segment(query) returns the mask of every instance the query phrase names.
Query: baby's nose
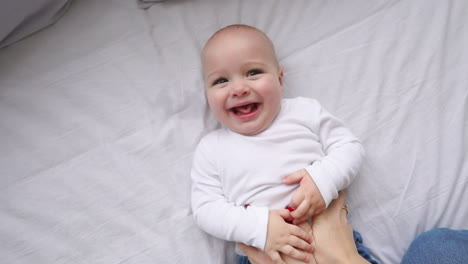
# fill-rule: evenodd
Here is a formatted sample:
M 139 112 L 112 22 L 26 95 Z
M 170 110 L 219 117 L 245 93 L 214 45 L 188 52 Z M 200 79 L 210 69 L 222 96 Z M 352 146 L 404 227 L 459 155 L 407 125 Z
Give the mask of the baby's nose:
M 233 85 L 232 94 L 234 96 L 244 96 L 249 94 L 250 90 L 249 86 L 247 85 L 243 82 L 238 82 Z

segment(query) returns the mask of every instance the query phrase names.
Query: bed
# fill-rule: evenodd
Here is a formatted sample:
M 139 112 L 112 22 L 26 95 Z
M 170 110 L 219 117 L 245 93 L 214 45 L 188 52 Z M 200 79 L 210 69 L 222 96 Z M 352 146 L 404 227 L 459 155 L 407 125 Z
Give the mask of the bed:
M 256 26 L 266 32 L 275 44 L 280 62 L 285 69 L 285 97 L 303 96 L 316 98 L 330 111 L 340 118 L 361 140 L 366 150 L 366 159 L 357 178 L 346 191 L 351 223 L 364 236 L 364 242 L 381 263 L 398 263 L 412 239 L 417 235 L 435 227 L 468 229 L 468 2 L 464 0 L 290 1 L 262 1 L 170 0 L 142 5 L 129 0 L 74 0 L 55 24 L 0 50 L 0 263 L 104 263 L 108 264 L 153 263 L 234 263 L 233 245 L 208 236 L 194 225 L 190 205 L 190 171 L 193 152 L 200 137 L 219 126 L 208 110 L 204 95 L 199 56 L 203 44 L 214 31 L 229 24 L 240 23 Z

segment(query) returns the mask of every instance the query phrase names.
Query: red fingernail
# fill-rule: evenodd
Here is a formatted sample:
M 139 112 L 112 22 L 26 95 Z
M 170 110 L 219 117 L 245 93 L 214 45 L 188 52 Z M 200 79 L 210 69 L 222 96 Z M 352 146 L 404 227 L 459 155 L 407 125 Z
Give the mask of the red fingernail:
M 295 211 L 295 209 L 290 206 L 286 206 L 286 209 L 290 211 L 291 212 Z

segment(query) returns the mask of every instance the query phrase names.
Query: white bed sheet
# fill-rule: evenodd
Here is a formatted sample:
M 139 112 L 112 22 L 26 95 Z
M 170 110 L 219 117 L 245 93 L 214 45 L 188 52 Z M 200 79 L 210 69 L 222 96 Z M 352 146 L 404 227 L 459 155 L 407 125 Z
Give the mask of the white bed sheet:
M 362 140 L 368 155 L 358 178 L 347 191 L 351 223 L 363 234 L 365 243 L 382 263 L 398 263 L 408 245 L 417 234 L 435 227 L 468 228 L 468 97 L 468 2 L 462 0 L 338 1 L 217 1 L 213 0 L 169 1 L 156 4 L 146 11 L 138 9 L 136 1 L 114 0 L 82 0 L 73 2 L 67 14 L 53 26 L 0 52 L 0 263 L 233 263 L 233 246 L 203 234 L 193 223 L 190 207 L 190 168 L 193 151 L 200 137 L 218 125 L 207 109 L 202 89 L 199 55 L 202 45 L 214 31 L 228 24 L 243 23 L 255 26 L 265 31 L 275 43 L 280 62 L 285 68 L 285 97 L 306 96 L 317 98 L 327 108 L 342 119 Z

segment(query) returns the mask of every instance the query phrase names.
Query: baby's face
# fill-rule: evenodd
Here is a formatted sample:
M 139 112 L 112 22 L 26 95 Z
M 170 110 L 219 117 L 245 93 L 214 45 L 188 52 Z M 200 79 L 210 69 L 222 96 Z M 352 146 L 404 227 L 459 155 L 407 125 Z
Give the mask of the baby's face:
M 258 32 L 243 30 L 234 30 L 228 32 L 224 32 L 211 39 L 204 49 L 203 58 L 205 88 L 210 108 L 218 120 L 226 127 L 235 132 L 245 135 L 255 135 L 269 127 L 280 111 L 283 85 L 282 81 L 283 75 L 282 69 L 278 66 L 273 47 L 267 39 Z

